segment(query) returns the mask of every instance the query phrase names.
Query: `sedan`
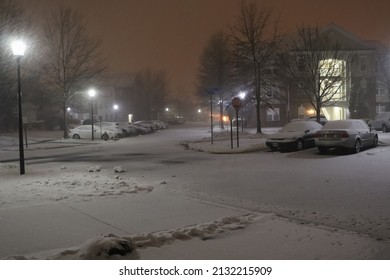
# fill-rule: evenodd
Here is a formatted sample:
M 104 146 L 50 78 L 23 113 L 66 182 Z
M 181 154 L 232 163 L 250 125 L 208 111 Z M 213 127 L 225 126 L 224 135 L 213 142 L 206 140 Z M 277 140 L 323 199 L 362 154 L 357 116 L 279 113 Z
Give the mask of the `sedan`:
M 296 121 L 287 124 L 277 133 L 269 136 L 266 140 L 266 144 L 272 151 L 276 151 L 278 148 L 280 151 L 291 150 L 297 150 L 299 151 L 305 148 L 314 147 L 315 142 L 314 139 L 316 132 L 320 130 L 323 126 L 316 122 L 310 121 Z
M 362 147 L 376 147 L 378 144 L 378 136 L 376 131 L 371 129 L 363 120 L 353 119 L 349 119 L 347 120 L 329 121 L 321 130 L 317 132 L 315 139 L 315 143 L 321 153 L 325 153 L 332 148 L 342 148 L 347 149 L 355 153 L 359 153 Z
M 92 125 L 82 125 L 80 126 L 79 126 L 69 130 L 69 137 L 73 138 L 74 139 L 91 139 L 92 137 Z M 102 127 L 102 129 L 96 125 L 94 125 L 94 138 L 99 139 L 105 140 L 106 141 L 110 139 L 115 138 L 115 132 L 107 128 Z

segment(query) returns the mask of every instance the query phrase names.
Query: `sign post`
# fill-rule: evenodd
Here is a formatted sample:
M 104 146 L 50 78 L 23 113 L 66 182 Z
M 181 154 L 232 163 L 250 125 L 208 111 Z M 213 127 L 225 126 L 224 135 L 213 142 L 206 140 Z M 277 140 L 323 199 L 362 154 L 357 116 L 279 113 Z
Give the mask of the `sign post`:
M 236 120 L 237 136 L 237 149 L 239 146 L 239 131 L 238 112 L 242 105 L 242 102 L 240 98 L 238 97 L 234 97 L 231 102 L 232 106 L 236 109 Z
M 231 149 L 233 149 L 233 121 L 235 110 L 230 104 L 225 110 L 226 110 L 230 121 L 230 131 L 231 145 Z
M 209 94 L 210 98 L 210 121 L 211 139 L 211 144 L 213 144 L 213 104 L 212 106 L 213 100 L 213 94 L 219 89 L 217 88 L 209 88 L 207 89 L 206 90 L 207 94 Z

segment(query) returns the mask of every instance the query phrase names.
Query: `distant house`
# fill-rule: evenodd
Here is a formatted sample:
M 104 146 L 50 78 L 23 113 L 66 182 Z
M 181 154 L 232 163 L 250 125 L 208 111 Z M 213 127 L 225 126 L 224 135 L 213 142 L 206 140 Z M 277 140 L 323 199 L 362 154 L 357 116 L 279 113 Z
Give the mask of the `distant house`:
M 361 118 L 368 119 L 373 118 L 377 113 L 385 111 L 390 111 L 389 81 L 390 77 L 389 62 L 389 56 L 386 47 L 379 42 L 367 41 L 362 40 L 333 23 L 320 30 L 321 34 L 330 35 L 339 42 L 342 47 L 341 51 L 353 54 L 354 59 L 349 61 L 344 61 L 340 67 L 340 75 L 345 81 L 344 85 L 338 89 L 337 95 L 338 101 L 322 108 L 321 112 L 327 119 L 332 120 L 351 118 Z M 278 67 L 269 67 L 265 74 L 273 75 L 273 79 L 265 89 L 263 94 L 268 101 L 267 106 L 264 106 L 262 112 L 262 126 L 267 127 L 280 126 L 293 119 L 304 118 L 315 114 L 314 108 L 310 103 L 308 99 L 294 82 L 278 75 Z M 321 79 L 328 79 L 332 77 L 321 77 Z

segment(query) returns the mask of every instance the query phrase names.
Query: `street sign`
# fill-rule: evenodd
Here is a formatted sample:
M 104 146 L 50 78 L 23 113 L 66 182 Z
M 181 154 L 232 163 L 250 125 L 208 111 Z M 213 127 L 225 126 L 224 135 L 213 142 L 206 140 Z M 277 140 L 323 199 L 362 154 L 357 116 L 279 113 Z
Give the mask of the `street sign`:
M 239 109 L 241 107 L 242 103 L 240 98 L 238 97 L 234 97 L 231 102 L 232 106 L 236 109 Z
M 225 110 L 226 111 L 229 118 L 231 120 L 234 118 L 235 112 L 236 111 L 234 107 L 229 105 Z

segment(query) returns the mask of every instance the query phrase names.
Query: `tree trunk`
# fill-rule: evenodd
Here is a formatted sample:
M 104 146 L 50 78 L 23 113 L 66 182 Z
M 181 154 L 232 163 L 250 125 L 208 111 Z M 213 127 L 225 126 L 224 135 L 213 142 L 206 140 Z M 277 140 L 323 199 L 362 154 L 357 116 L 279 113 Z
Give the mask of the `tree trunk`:
M 256 115 L 257 129 L 257 133 L 262 133 L 261 124 L 261 101 L 260 82 L 260 72 L 258 66 L 255 66 L 255 86 L 256 104 Z
M 68 132 L 67 121 L 67 117 L 66 102 L 64 101 L 62 105 L 63 105 L 63 134 L 64 139 L 67 139 L 68 137 Z
M 315 107 L 316 113 L 316 119 L 317 123 L 319 123 L 320 125 L 321 121 L 321 101 L 318 99 L 317 98 L 316 105 L 316 109 Z

